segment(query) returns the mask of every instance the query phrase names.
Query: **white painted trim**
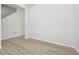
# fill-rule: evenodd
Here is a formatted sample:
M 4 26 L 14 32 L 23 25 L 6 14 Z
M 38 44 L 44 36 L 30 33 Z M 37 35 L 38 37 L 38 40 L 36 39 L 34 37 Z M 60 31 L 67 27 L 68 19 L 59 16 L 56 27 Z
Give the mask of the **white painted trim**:
M 25 35 L 25 39 L 31 38 L 33 37 L 29 36 Z
M 57 42 L 51 41 L 41 38 L 34 37 L 30 36 L 28 36 L 24 38 L 26 39 L 30 38 L 42 41 L 51 43 L 59 45 L 68 47 L 73 48 L 75 49 L 76 48 L 69 45 L 64 44 Z
M 7 39 L 17 37 L 22 36 L 24 35 L 14 35 L 16 36 L 11 36 L 6 38 L 2 38 L 2 40 L 6 40 Z

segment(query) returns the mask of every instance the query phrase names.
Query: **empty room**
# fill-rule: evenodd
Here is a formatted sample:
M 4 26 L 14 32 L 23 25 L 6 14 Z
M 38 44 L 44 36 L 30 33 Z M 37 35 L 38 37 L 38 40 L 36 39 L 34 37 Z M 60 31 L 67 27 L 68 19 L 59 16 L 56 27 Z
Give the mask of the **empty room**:
M 0 4 L 0 55 L 78 55 L 79 53 L 79 4 Z

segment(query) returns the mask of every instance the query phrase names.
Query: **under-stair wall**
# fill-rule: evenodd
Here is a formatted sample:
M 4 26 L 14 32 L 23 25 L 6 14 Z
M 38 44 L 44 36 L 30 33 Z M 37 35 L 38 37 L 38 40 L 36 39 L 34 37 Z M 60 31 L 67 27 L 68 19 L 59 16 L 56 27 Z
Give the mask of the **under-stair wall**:
M 17 8 L 16 12 L 10 15 L 9 15 L 6 17 L 2 19 L 2 39 L 5 39 L 14 37 L 22 35 L 24 35 L 24 10 L 20 8 Z
M 2 16 L 1 17 L 2 19 L 16 12 L 16 9 L 6 5 L 2 4 L 1 7 L 1 11 L 2 9 L 1 14 Z

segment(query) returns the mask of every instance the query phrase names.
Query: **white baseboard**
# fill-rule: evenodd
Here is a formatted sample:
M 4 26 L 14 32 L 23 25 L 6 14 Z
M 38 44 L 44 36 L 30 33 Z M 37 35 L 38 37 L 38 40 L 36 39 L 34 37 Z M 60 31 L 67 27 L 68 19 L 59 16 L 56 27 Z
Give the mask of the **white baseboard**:
M 24 35 L 22 34 L 20 35 L 16 35 L 4 38 L 0 39 L 2 40 L 5 40 L 11 38 L 22 36 Z
M 26 36 L 25 34 L 25 39 L 32 38 L 30 36 Z
M 64 44 L 57 42 L 51 41 L 41 38 L 34 37 L 28 36 L 24 38 L 26 39 L 30 38 L 42 41 L 51 43 L 59 45 L 68 47 L 73 48 L 75 49 L 76 48 L 69 45 Z

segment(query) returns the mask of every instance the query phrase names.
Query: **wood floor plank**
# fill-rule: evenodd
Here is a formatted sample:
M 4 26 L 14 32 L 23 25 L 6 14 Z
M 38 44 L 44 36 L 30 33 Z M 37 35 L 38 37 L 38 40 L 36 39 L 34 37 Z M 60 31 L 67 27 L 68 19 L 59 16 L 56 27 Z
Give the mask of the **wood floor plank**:
M 34 39 L 28 38 L 30 39 L 24 39 L 24 36 L 19 36 L 21 37 L 17 37 L 8 39 L 2 41 L 2 49 L 0 51 L 0 55 L 77 55 L 77 53 L 75 49 L 68 47 L 62 46 L 55 44 L 50 43 L 41 41 Z

